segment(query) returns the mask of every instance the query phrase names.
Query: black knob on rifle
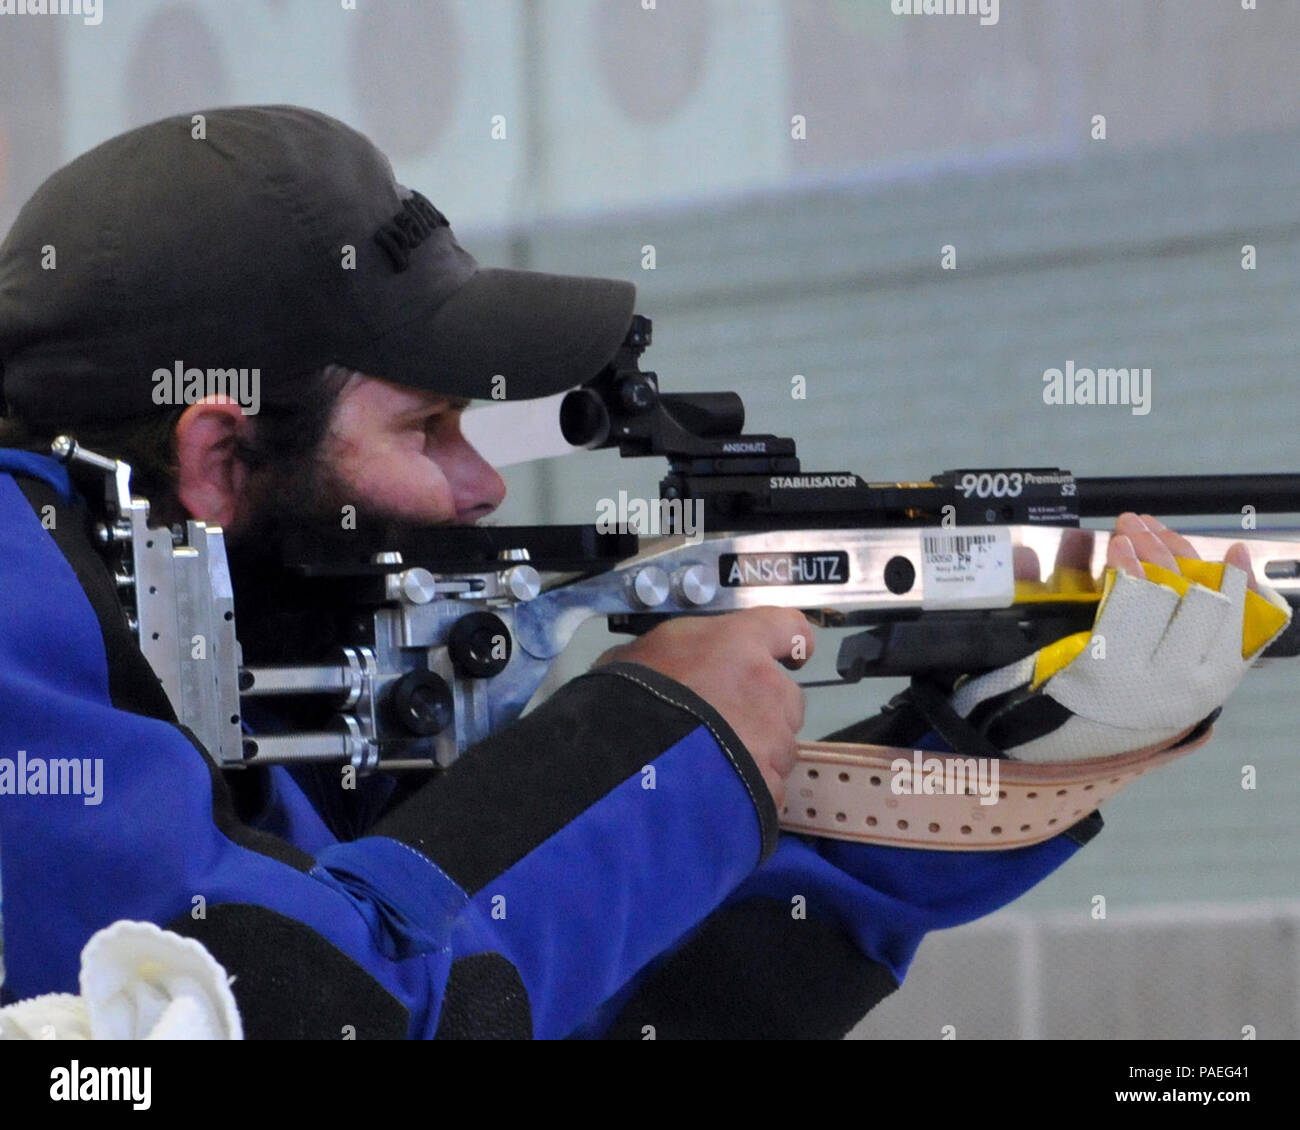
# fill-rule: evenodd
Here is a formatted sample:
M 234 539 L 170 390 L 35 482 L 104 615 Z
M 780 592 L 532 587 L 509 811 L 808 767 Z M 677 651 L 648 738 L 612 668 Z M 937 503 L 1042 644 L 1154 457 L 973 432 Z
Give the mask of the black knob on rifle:
M 389 710 L 396 724 L 416 736 L 431 736 L 439 733 L 452 723 L 454 712 L 452 691 L 445 680 L 432 671 L 416 670 L 405 674 L 394 683 L 389 695 Z
M 629 414 L 634 415 L 644 413 L 654 407 L 658 400 L 657 391 L 649 376 L 638 372 L 621 377 L 616 386 L 619 403 L 622 409 Z
M 508 628 L 501 618 L 491 612 L 474 612 L 461 617 L 451 629 L 448 645 L 452 662 L 458 673 L 464 676 L 478 678 L 493 677 L 502 671 L 509 662 L 512 649 L 512 641 Z

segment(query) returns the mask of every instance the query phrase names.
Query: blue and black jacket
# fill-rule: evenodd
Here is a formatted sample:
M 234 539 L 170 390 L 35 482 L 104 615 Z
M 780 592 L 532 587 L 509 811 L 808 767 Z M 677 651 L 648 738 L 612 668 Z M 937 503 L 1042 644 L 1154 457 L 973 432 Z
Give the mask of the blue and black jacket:
M 481 743 L 448 770 L 378 805 L 363 827 L 346 827 L 283 766 L 222 774 L 180 724 L 129 631 L 107 570 L 91 546 L 89 520 L 60 465 L 39 455 L 0 450 L 0 759 L 102 759 L 101 803 L 75 795 L 0 795 L 0 854 L 6 1002 L 52 991 L 77 992 L 80 950 L 92 933 L 118 919 L 148 920 L 203 942 L 229 973 L 249 1038 L 562 1037 L 839 1037 L 900 984 L 924 934 L 983 916 L 1014 899 L 1064 862 L 1101 825 L 1096 813 L 1049 842 L 1001 852 L 933 852 L 844 843 L 780 833 L 774 804 L 753 761 L 719 713 L 687 688 L 640 665 L 614 664 L 575 679 L 523 719 Z M 898 699 L 884 714 L 837 736 L 940 749 L 929 715 Z

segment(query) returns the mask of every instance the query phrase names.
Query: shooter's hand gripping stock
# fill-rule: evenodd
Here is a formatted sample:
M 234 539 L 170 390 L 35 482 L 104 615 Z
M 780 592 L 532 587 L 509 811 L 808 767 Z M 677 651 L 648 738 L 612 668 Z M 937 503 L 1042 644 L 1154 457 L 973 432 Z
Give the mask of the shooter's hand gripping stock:
M 1107 533 L 1077 530 L 1081 518 L 1113 516 L 1128 510 L 1174 515 L 1300 511 L 1300 474 L 1079 479 L 1055 467 L 948 471 L 927 482 L 868 482 L 849 472 L 804 472 L 789 437 L 743 434 L 744 408 L 737 394 L 661 395 L 656 375 L 637 366 L 651 338 L 651 323 L 638 315 L 611 365 L 563 401 L 560 423 L 569 442 L 587 448 L 617 446 L 623 456 L 665 456 L 670 470 L 661 483 L 662 512 L 672 520 L 687 499 L 702 507 L 703 539 L 603 533 L 591 526 L 433 528 L 367 561 L 319 560 L 301 548 L 289 562 L 305 586 L 322 585 L 355 610 L 350 636 L 332 661 L 263 669 L 242 666 L 221 529 L 198 521 L 168 531 L 147 526 L 148 503 L 129 496 L 129 466 L 57 440 L 55 455 L 106 476 L 103 544 L 134 631 L 180 718 L 226 769 L 291 761 L 348 761 L 360 771 L 445 767 L 470 746 L 518 718 L 579 625 L 603 615 L 614 630 L 642 632 L 666 616 L 710 614 L 767 604 L 801 608 L 820 626 L 864 628 L 842 641 L 837 666 L 843 684 L 869 676 L 934 676 L 938 681 L 1006 665 L 1092 623 L 1097 595 L 1026 591 L 1013 580 L 1013 560 L 1057 561 L 1064 537 L 1097 574 L 1105 564 Z M 338 706 L 331 730 L 264 736 L 243 732 L 240 700 L 289 695 L 332 696 Z M 1248 540 L 1255 571 L 1293 605 L 1300 605 L 1300 530 L 1276 530 Z M 1203 559 L 1218 559 L 1237 536 L 1189 536 Z M 1300 653 L 1296 618 L 1267 655 Z M 840 835 L 840 828 L 786 819 L 786 825 Z M 809 745 L 809 756 L 840 758 L 844 751 Z M 987 846 L 958 838 L 946 847 Z

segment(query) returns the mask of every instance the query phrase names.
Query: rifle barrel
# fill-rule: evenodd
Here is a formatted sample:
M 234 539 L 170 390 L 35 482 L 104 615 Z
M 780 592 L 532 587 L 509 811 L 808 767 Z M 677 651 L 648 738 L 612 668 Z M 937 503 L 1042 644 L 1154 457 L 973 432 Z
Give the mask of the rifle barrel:
M 1256 512 L 1285 513 L 1300 512 L 1300 474 L 1256 474 L 1078 478 L 1079 507 L 1080 517 L 1106 517 L 1129 511 L 1171 515 L 1190 515 L 1240 513 L 1245 506 L 1252 506 Z

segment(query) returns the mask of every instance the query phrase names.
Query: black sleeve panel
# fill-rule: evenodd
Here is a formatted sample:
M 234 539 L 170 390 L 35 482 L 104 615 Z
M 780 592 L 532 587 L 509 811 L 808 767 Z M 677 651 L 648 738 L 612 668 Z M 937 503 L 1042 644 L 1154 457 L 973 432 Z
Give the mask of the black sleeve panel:
M 431 858 L 471 896 L 612 790 L 703 724 L 710 730 L 754 799 L 762 831 L 762 858 L 775 849 L 778 833 L 776 807 L 755 763 L 726 722 L 709 704 L 679 683 L 638 664 L 619 663 L 603 666 L 566 684 L 530 714 L 472 748 L 449 769 L 385 815 L 370 831 L 406 843 Z
M 525 987 L 514 966 L 500 954 L 486 952 L 455 960 L 450 969 L 435 1040 L 487 1039 L 531 1039 L 533 1030 L 530 1007 Z
M 886 968 L 864 956 L 847 934 L 829 920 L 811 915 L 805 919 L 793 918 L 790 903 L 758 896 L 722 910 L 710 917 L 691 939 L 645 981 L 605 1035 L 607 1039 L 645 1039 L 648 1025 L 657 1039 L 841 1039 L 867 1012 L 899 986 Z
M 200 941 L 224 968 L 235 973 L 231 989 L 239 1009 L 246 1039 L 406 1039 L 410 1020 L 408 1010 L 362 967 L 305 924 L 263 907 L 247 904 L 223 904 L 206 908 L 206 917 L 197 921 L 186 914 L 166 926 L 169 931 Z

